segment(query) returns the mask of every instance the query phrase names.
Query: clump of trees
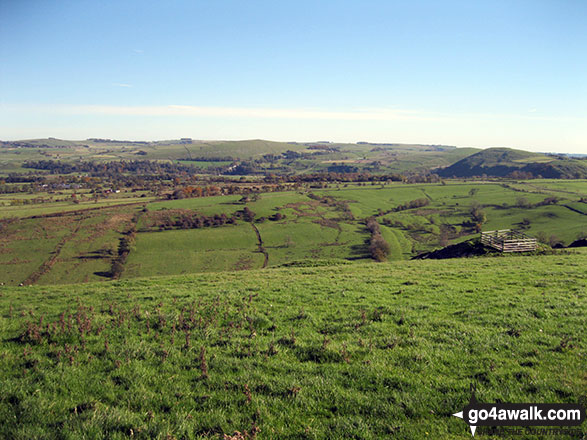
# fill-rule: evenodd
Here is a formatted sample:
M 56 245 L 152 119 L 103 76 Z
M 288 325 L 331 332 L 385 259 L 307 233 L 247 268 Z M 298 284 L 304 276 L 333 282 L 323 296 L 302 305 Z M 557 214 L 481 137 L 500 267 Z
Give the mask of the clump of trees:
M 134 223 L 120 240 L 118 248 L 117 256 L 113 259 L 111 267 L 110 275 L 112 279 L 119 279 L 124 269 L 124 265 L 127 259 L 136 238 L 136 221 L 138 221 L 138 218 L 133 218 Z
M 559 237 L 554 234 L 553 234 L 549 236 L 543 231 L 539 231 L 536 235 L 537 240 L 542 243 L 546 244 L 553 248 L 559 248 L 564 247 L 564 243 L 563 242 Z
M 338 200 L 333 197 L 329 196 L 323 196 L 317 195 L 313 193 L 309 193 L 308 196 L 310 199 L 318 201 L 321 203 L 331 207 L 338 211 L 342 214 L 341 217 L 342 220 L 354 220 L 354 216 L 347 202 L 342 200 Z
M 205 197 L 210 196 L 216 196 L 222 194 L 221 188 L 214 185 L 200 187 L 188 186 L 182 188 L 178 188 L 173 191 L 173 193 L 169 194 L 167 198 L 174 200 L 178 199 L 191 198 Z
M 144 230 L 150 230 L 157 229 L 161 230 L 184 229 L 197 229 L 211 227 L 218 227 L 236 224 L 237 220 L 248 222 L 280 221 L 287 217 L 280 213 L 276 213 L 268 217 L 256 217 L 256 213 L 246 207 L 241 210 L 239 210 L 230 215 L 224 213 L 211 215 L 204 215 L 192 210 L 165 210 L 148 213 L 144 218 Z
M 506 176 L 506 177 L 514 179 L 521 180 L 533 179 L 537 177 L 542 177 L 540 176 L 534 176 L 534 174 L 533 173 L 528 171 L 514 170 Z
M 471 222 L 474 224 L 476 232 L 481 232 L 483 224 L 487 221 L 487 217 L 480 204 L 474 201 L 471 206 L 469 211 L 471 218 Z
M 233 224 L 235 223 L 238 216 L 234 214 L 228 217 L 225 213 L 210 215 L 209 216 L 186 210 L 179 213 L 175 212 L 165 213 L 155 213 L 149 217 L 150 227 L 158 228 L 159 230 L 182 229 L 197 229 L 209 227 L 216 227 Z
M 371 235 L 369 242 L 369 252 L 371 256 L 374 260 L 379 262 L 386 261 L 390 255 L 391 249 L 389 244 L 385 240 L 382 236 L 379 224 L 374 217 L 370 217 L 365 220 L 366 227 L 370 231 Z
M 429 205 L 430 201 L 426 198 L 419 198 L 421 199 L 416 199 L 411 201 L 404 204 L 399 205 L 395 208 L 392 210 L 396 212 L 407 210 L 410 209 L 420 208 Z
M 225 214 L 216 214 L 212 216 L 206 216 L 195 213 L 192 215 L 184 215 L 177 219 L 175 225 L 176 226 L 181 229 L 196 229 L 206 227 L 216 227 L 235 223 L 234 217 L 229 217 Z
M 116 161 L 105 162 L 91 161 L 82 161 L 73 163 L 50 160 L 28 160 L 23 163 L 22 167 L 31 169 L 49 171 L 50 174 L 58 174 L 87 173 L 91 176 L 105 177 L 110 176 L 116 176 L 125 173 L 130 173 L 142 175 L 160 175 L 165 174 L 176 175 L 185 173 L 188 174 L 193 174 L 197 171 L 194 167 L 168 162 L 162 162 L 146 160 Z
M 539 202 L 532 204 L 526 197 L 521 197 L 517 198 L 516 203 L 517 207 L 526 209 L 535 207 L 546 206 L 550 205 L 557 204 L 559 200 L 556 196 L 550 196 Z
M 554 196 L 549 196 L 551 197 L 547 197 L 542 201 L 537 203 L 535 206 L 545 206 L 550 205 L 557 204 L 559 200 L 558 198 Z
M 267 218 L 271 221 L 279 221 L 286 218 L 286 215 L 282 214 L 278 212 L 274 214 Z
M 241 210 L 237 211 L 234 215 L 235 217 L 243 220 L 247 222 L 253 222 L 255 218 L 256 214 L 251 210 L 247 207 L 245 207 Z

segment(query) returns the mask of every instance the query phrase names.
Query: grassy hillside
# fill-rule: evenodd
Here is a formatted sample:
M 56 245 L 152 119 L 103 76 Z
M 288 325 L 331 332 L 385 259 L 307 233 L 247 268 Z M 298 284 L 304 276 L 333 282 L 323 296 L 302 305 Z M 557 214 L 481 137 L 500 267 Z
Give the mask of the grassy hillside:
M 178 230 L 153 233 L 149 232 L 139 234 L 135 249 L 131 253 L 124 274 L 124 278 L 135 277 L 144 274 L 158 275 L 165 274 L 181 274 L 224 270 L 260 268 L 264 258 L 257 253 L 257 240 L 253 230 L 247 223 L 232 227 L 194 230 Z
M 6 173 L 16 171 L 27 171 L 19 167 L 25 160 L 45 160 L 49 159 L 67 162 L 73 162 L 83 160 L 90 161 L 143 160 L 176 160 L 181 158 L 212 157 L 227 156 L 242 159 L 246 159 L 259 155 L 273 153 L 280 153 L 290 150 L 298 151 L 307 148 L 303 145 L 259 140 L 231 141 L 196 141 L 186 144 L 175 141 L 149 142 L 130 142 L 112 141 L 108 142 L 92 140 L 70 141 L 55 139 L 39 139 L 9 142 L 0 142 L 0 173 Z
M 324 260 L 372 261 L 369 249 L 370 233 L 365 224 L 365 218 L 374 216 L 379 224 L 383 239 L 389 244 L 389 260 L 409 259 L 417 254 L 479 236 L 470 213 L 473 206 L 478 206 L 485 216 L 481 229 L 519 229 L 549 244 L 569 244 L 587 231 L 585 217 L 586 213 L 587 181 L 532 180 L 527 182 L 493 183 L 452 182 L 443 184 L 405 184 L 401 183 L 369 185 L 332 184 L 324 188 L 301 187 L 299 191 L 261 192 L 244 198 L 240 195 L 213 196 L 170 200 L 154 200 L 139 193 L 120 193 L 94 203 L 82 193 L 78 193 L 78 203 L 72 202 L 70 193 L 60 195 L 52 202 L 21 204 L 23 200 L 31 201 L 30 194 L 0 196 L 0 202 L 11 204 L 0 209 L 0 282 L 16 285 L 20 283 L 51 284 L 106 280 L 121 275 L 110 270 L 120 258 L 120 244 L 133 229 L 130 251 L 122 269 L 122 278 L 234 270 L 246 270 L 277 266 L 294 262 Z M 206 218 L 208 223 L 194 226 L 187 221 L 195 217 Z M 221 217 L 232 218 L 232 223 L 214 224 L 211 219 Z M 406 206 L 415 200 L 425 201 L 427 205 L 413 208 Z M 246 220 L 239 216 L 247 208 L 253 217 Z
M 587 178 L 587 161 L 581 160 L 550 156 L 543 154 L 505 148 L 489 148 L 464 158 L 446 168 L 439 171 L 439 175 L 446 177 L 469 177 L 482 175 L 504 177 L 516 172 L 523 173 L 530 173 L 535 177 L 540 176 L 546 178 Z
M 132 222 L 135 206 L 107 207 L 90 211 L 76 211 L 65 214 L 38 218 L 9 218 L 0 224 L 2 231 L 0 242 L 0 282 L 11 284 L 53 284 L 95 281 L 108 279 L 113 257 L 116 255 L 122 233 L 126 231 Z
M 82 161 L 105 162 L 127 160 L 181 161 L 182 165 L 193 166 L 198 171 L 204 173 L 211 167 L 225 167 L 233 162 L 253 162 L 257 170 L 272 173 L 307 173 L 324 172 L 337 166 L 344 165 L 363 171 L 395 173 L 414 172 L 427 172 L 432 169 L 447 166 L 474 153 L 478 149 L 443 146 L 401 144 L 368 144 L 275 142 L 262 140 L 224 141 L 173 140 L 150 142 L 141 142 L 89 139 L 80 141 L 68 141 L 56 139 L 38 139 L 10 142 L 0 140 L 0 176 L 15 172 L 28 172 L 31 168 L 21 168 L 25 161 L 51 160 L 72 163 Z M 300 157 L 286 157 L 281 155 L 287 151 L 305 155 Z M 268 159 L 267 154 L 276 157 Z
M 484 402 L 578 402 L 587 387 L 584 360 L 586 354 L 587 254 L 582 254 L 344 265 L 315 268 L 266 269 L 259 271 L 197 275 L 54 287 L 0 287 L 0 438 L 15 439 L 87 438 L 92 439 L 220 439 L 237 431 L 259 439 L 381 439 L 470 439 L 469 427 L 451 415 L 470 401 L 469 384 L 477 384 L 477 398 Z
M 221 157 L 225 156 L 243 159 L 248 159 L 257 155 L 282 153 L 288 150 L 299 151 L 307 148 L 301 144 L 291 144 L 284 142 L 276 142 L 261 140 L 244 140 L 242 141 L 199 141 L 189 144 L 179 144 L 174 143 L 164 144 L 158 143 L 153 145 L 150 149 L 146 149 L 147 153 L 146 158 L 162 159 L 175 158 L 204 157 Z

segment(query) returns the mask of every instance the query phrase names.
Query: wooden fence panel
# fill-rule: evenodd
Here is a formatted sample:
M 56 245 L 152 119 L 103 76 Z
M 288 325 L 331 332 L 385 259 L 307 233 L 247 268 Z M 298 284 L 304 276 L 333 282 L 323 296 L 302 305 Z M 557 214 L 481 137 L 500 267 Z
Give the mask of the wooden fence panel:
M 481 243 L 485 245 L 496 249 L 502 252 L 525 252 L 537 250 L 537 239 L 529 237 L 518 231 L 512 231 L 508 229 L 503 230 L 481 232 Z

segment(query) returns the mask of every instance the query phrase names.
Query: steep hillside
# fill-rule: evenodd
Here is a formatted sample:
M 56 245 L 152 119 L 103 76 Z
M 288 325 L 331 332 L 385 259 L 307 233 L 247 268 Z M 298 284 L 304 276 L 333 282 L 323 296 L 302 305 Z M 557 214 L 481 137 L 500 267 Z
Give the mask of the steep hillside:
M 443 177 L 469 177 L 485 175 L 495 177 L 504 177 L 512 175 L 531 177 L 530 174 L 535 177 L 554 178 L 587 178 L 587 161 L 580 160 L 557 156 L 551 156 L 540 153 L 533 153 L 525 151 L 506 148 L 490 148 L 471 155 L 438 172 Z

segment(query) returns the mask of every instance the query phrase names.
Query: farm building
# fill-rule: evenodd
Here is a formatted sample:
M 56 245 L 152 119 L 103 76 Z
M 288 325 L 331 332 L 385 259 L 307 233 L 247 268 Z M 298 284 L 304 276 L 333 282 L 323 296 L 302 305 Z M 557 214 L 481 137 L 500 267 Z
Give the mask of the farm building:
M 507 229 L 502 230 L 488 231 L 481 233 L 481 242 L 482 244 L 504 252 L 525 252 L 537 250 L 537 239 L 528 236 L 518 231 L 514 231 Z

